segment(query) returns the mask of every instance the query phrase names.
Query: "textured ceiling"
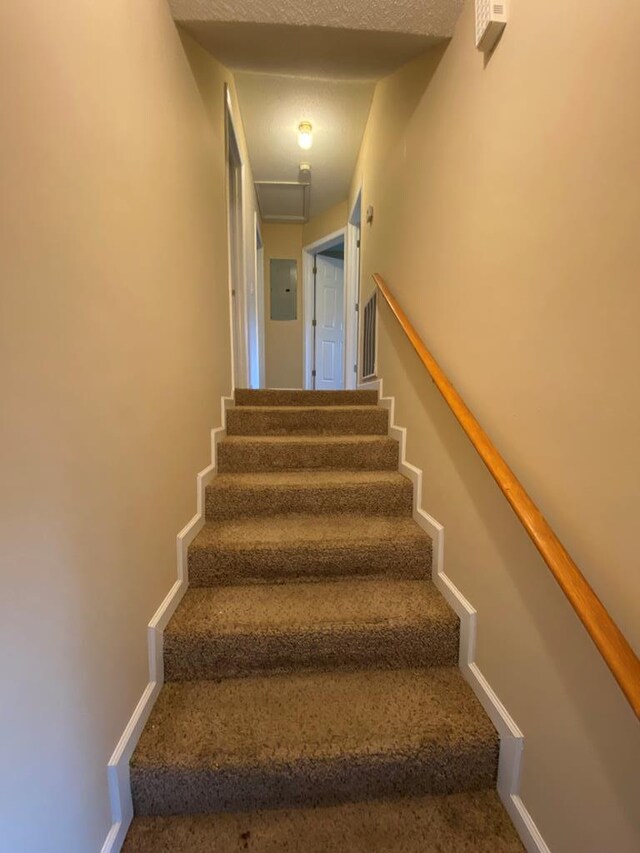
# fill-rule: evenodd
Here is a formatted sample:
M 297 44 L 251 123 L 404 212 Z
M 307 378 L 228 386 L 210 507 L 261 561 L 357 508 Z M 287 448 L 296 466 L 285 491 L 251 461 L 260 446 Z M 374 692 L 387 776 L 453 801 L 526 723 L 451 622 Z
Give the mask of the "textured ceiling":
M 191 34 L 200 44 L 226 66 L 234 70 L 253 71 L 280 74 L 299 74 L 330 79 L 353 79 L 376 80 L 392 72 L 402 65 L 423 52 L 439 40 L 435 37 L 394 32 L 361 31 L 318 27 L 297 27 L 288 25 L 214 22 L 180 22 L 181 27 Z
M 354 168 L 369 110 L 374 88 L 373 82 L 330 80 L 237 72 L 235 79 L 253 173 L 256 181 L 297 181 L 300 163 L 311 163 L 311 217 L 345 199 Z M 305 119 L 313 124 L 313 147 L 307 151 L 300 150 L 297 143 L 297 127 Z
M 174 19 L 204 47 L 231 69 L 349 79 L 377 79 L 390 73 L 437 42 L 451 36 L 464 0 L 313 0 L 169 0 Z
M 328 26 L 345 29 L 408 33 L 416 35 L 447 38 L 452 36 L 454 27 L 464 0 L 346 0 L 260 0 L 168 0 L 175 21 L 210 21 L 282 24 L 298 26 Z
M 375 81 L 388 74 L 442 40 L 451 37 L 464 0 L 259 0 L 168 0 L 174 19 L 223 64 L 234 70 L 251 163 L 256 181 L 297 181 L 300 162 L 310 162 L 312 167 L 310 215 L 315 216 L 346 197 L 369 111 Z M 308 153 L 297 148 L 296 129 L 302 119 L 313 122 L 314 146 Z

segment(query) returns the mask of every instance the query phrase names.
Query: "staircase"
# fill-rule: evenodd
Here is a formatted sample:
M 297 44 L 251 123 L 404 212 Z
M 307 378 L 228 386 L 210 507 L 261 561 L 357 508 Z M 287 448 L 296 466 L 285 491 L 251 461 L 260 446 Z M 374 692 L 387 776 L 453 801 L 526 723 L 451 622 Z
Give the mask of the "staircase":
M 189 588 L 164 634 L 165 684 L 131 760 L 131 782 L 135 816 L 123 849 L 128 853 L 171 851 L 298 851 L 302 853 L 353 851 L 359 853 L 448 851 L 519 851 L 523 848 L 495 793 L 499 744 L 495 730 L 458 670 L 459 621 L 430 581 L 431 540 L 412 519 L 412 485 L 398 471 L 398 444 L 388 436 L 387 411 L 377 406 L 376 392 L 236 391 L 236 407 L 227 411 L 227 436 L 217 447 L 218 472 L 206 495 L 206 524 L 189 549 Z

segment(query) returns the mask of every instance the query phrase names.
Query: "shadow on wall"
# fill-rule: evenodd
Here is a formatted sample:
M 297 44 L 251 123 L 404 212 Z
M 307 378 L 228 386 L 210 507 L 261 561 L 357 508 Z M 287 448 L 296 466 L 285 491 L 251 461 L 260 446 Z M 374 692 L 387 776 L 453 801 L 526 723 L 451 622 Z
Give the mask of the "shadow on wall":
M 524 733 L 525 743 L 521 793 L 535 821 L 543 811 L 537 806 L 545 778 L 565 776 L 564 790 L 570 791 L 578 774 L 617 804 L 619 822 L 637 833 L 640 783 L 630 743 L 637 725 L 635 717 L 594 645 L 469 440 L 426 373 L 415 352 L 385 305 L 380 314 L 380 373 L 385 381 L 385 394 L 396 395 L 397 423 L 408 428 L 407 460 L 424 469 L 423 508 L 444 525 L 446 533 L 446 571 L 479 612 L 477 663 Z M 586 849 L 606 849 L 611 842 L 610 827 L 617 822 L 611 818 L 600 839 L 583 839 Z M 570 741 L 570 753 L 580 756 L 581 767 L 562 760 Z M 539 825 L 552 849 L 556 849 L 553 828 Z M 577 839 L 581 830 L 573 828 Z

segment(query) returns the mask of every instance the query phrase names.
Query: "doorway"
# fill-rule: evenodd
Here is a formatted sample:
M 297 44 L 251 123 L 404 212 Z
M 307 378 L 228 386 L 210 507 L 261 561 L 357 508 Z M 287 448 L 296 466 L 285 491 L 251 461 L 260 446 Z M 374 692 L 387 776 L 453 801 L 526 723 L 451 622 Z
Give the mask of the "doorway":
M 230 312 L 232 346 L 232 376 L 234 387 L 246 387 L 248 376 L 248 337 L 245 327 L 245 294 L 243 217 L 243 163 L 233 119 L 229 89 L 225 83 L 225 113 L 227 180 L 229 267 Z
M 359 357 L 360 350 L 358 325 L 360 292 L 361 256 L 361 236 L 362 186 L 357 193 L 349 215 L 346 237 L 345 272 L 345 304 L 347 308 L 346 314 L 347 320 L 345 332 L 345 387 L 349 389 L 357 388 L 358 381 Z
M 252 305 L 249 317 L 249 326 L 250 388 L 265 388 L 265 356 L 264 323 L 264 245 L 258 216 L 255 212 L 254 217 L 255 251 L 255 264 L 253 280 L 254 281 Z
M 345 388 L 345 361 L 344 357 L 345 321 L 346 316 L 344 262 L 346 230 L 340 229 L 303 249 L 305 348 L 305 388 L 319 390 L 337 390 Z

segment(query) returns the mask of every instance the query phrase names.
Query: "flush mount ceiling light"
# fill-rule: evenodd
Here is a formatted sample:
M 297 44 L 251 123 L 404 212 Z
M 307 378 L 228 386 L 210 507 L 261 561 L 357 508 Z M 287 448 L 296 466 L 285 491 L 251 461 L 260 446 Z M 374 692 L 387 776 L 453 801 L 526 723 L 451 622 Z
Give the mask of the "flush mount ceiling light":
M 307 121 L 302 121 L 298 127 L 298 143 L 301 149 L 306 150 L 311 149 L 313 141 L 312 132 L 312 127 L 311 123 Z

